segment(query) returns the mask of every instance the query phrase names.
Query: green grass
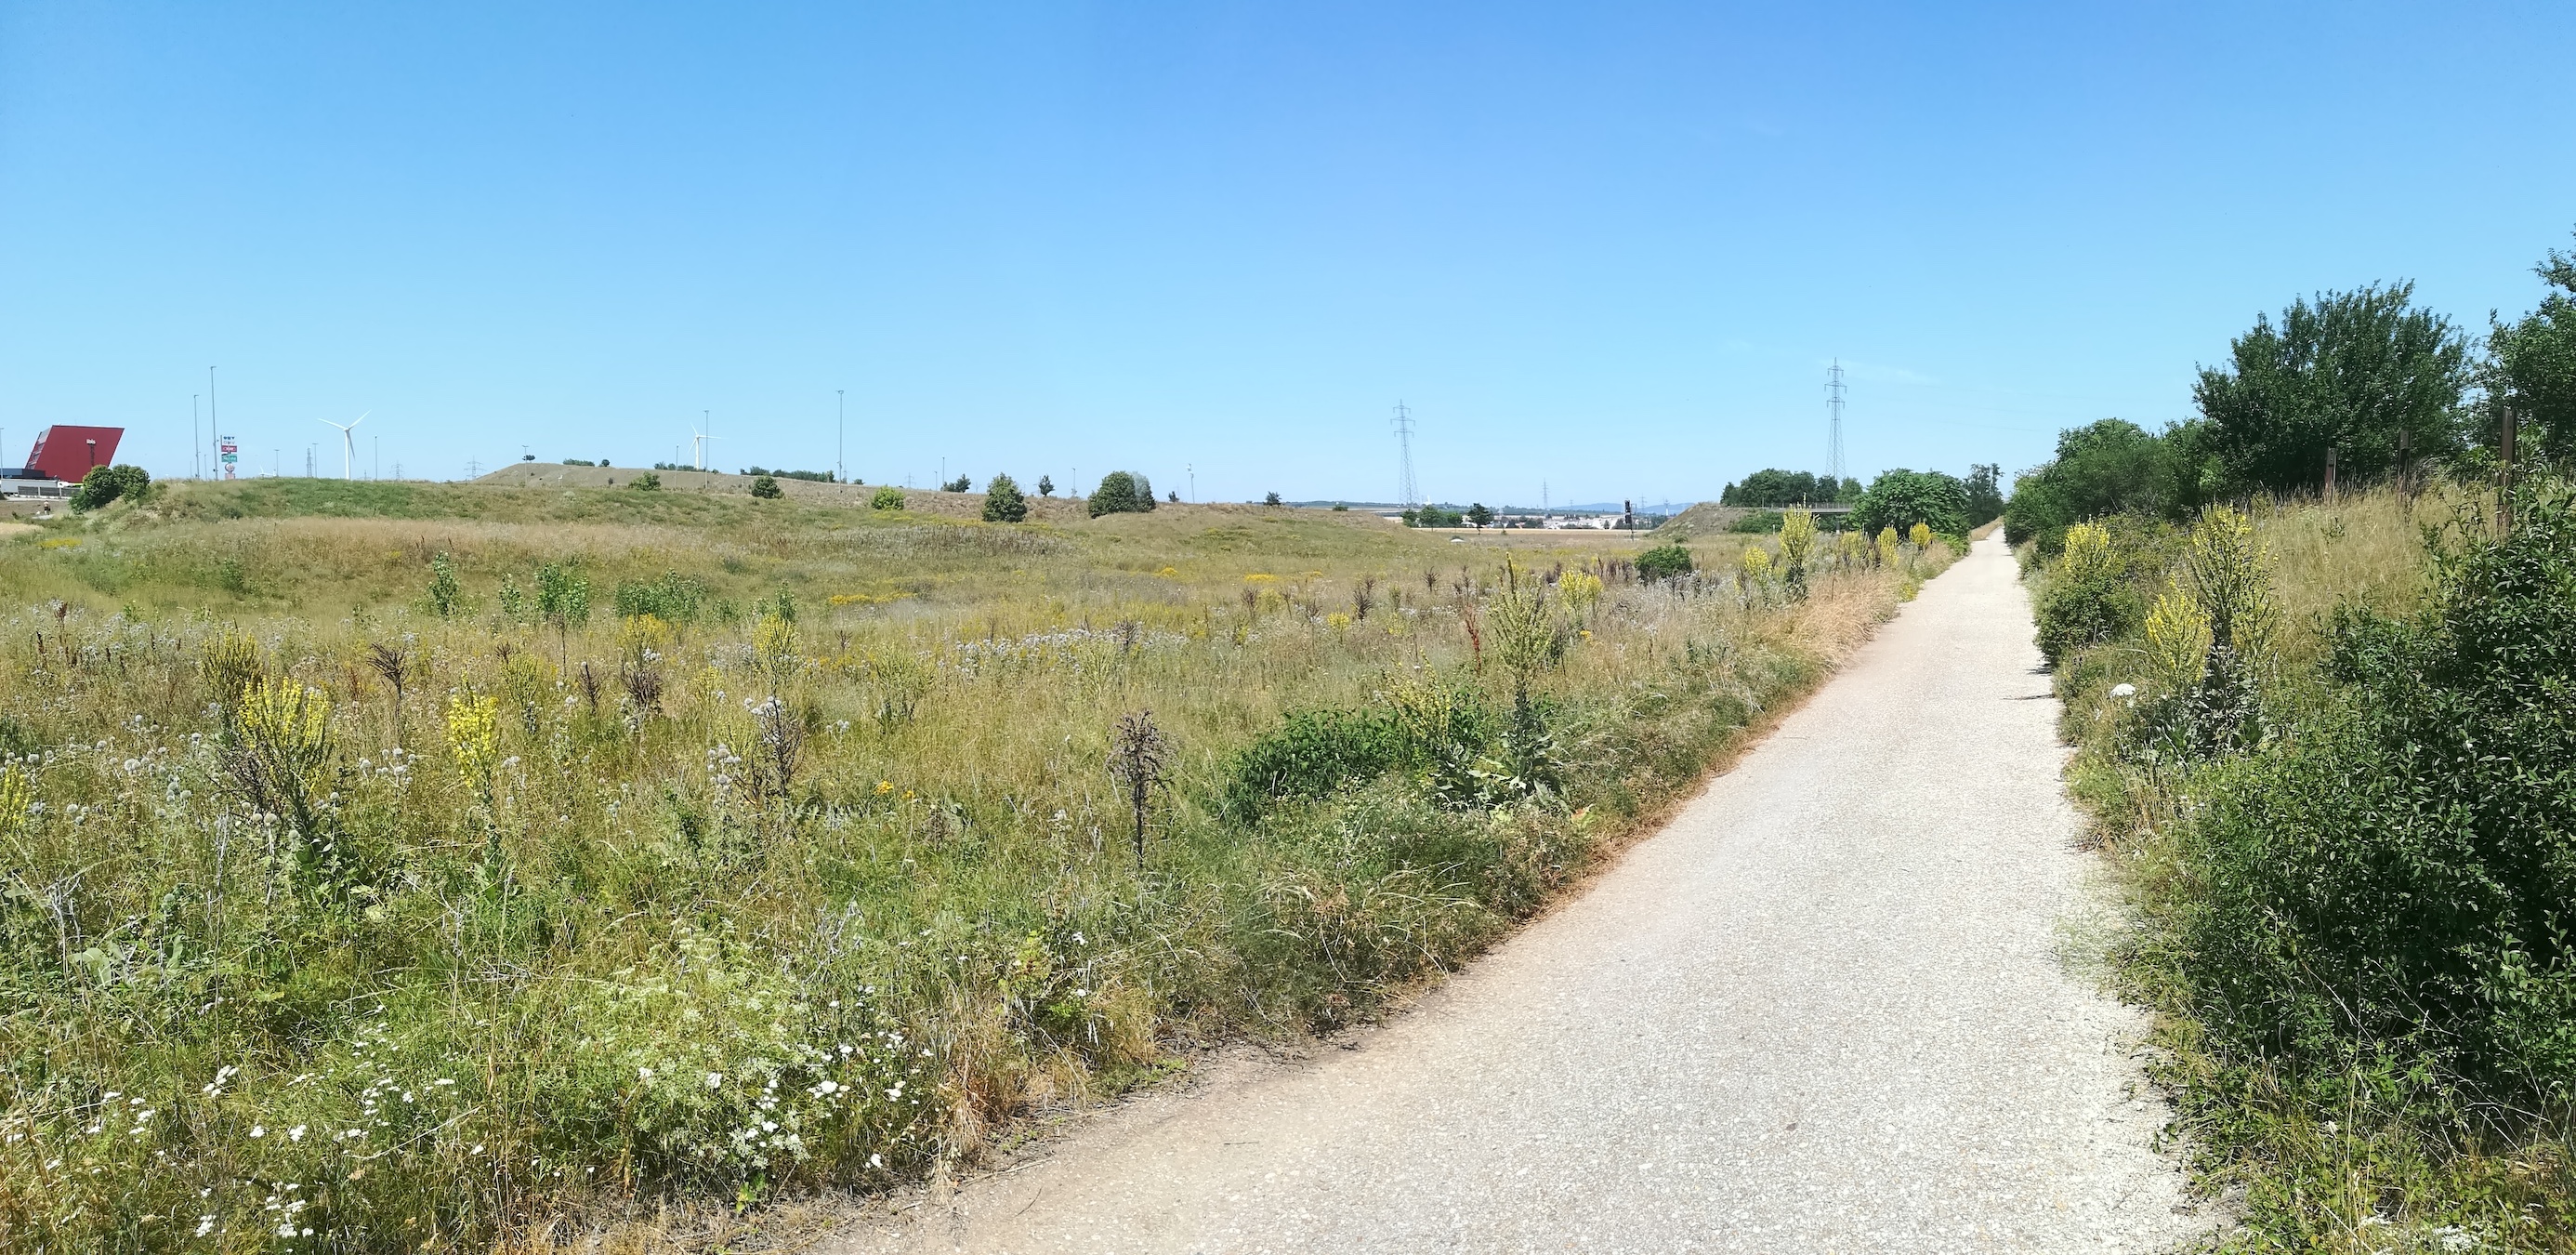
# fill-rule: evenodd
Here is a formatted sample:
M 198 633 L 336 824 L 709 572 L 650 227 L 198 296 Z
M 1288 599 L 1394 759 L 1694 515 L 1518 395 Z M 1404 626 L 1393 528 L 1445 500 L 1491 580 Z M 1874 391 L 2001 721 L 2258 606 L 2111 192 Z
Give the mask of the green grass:
M 975 1156 L 1027 1112 L 1117 1093 L 1212 1042 L 1330 1030 L 1491 943 L 1674 798 L 1765 709 L 1811 684 L 1942 557 L 1822 572 L 1803 601 L 1775 586 L 1622 580 L 1633 543 L 1526 535 L 1470 548 L 1346 515 L 1250 508 L 1173 509 L 1061 526 L 1004 526 L 708 494 L 265 481 L 164 487 L 149 501 L 0 542 L 0 859 L 0 1045 L 10 1084 L 0 1115 L 0 1245 L 11 1249 L 466 1250 L 653 1223 L 656 1211 L 894 1185 Z M 1230 810 L 1244 752 L 1297 711 L 1409 712 L 1407 727 L 1485 729 L 1415 738 L 1373 778 Z M 1543 604 L 1565 651 L 1506 651 L 1503 587 L 1590 566 L 1610 577 L 1597 605 Z M 1112 725 L 1146 710 L 1171 747 L 1139 858 L 1125 792 L 1105 768 Z M 690 622 L 616 621 L 613 590 L 675 573 L 706 590 Z M 543 563 L 564 564 L 588 583 L 589 617 L 549 625 L 535 606 Z M 450 555 L 466 600 L 452 618 L 426 608 L 433 557 Z M 1535 721 L 1515 722 L 1504 657 L 1531 658 Z M 1739 540 L 1702 545 L 1703 567 L 1732 573 Z M 369 658 L 377 646 L 405 657 L 400 695 Z

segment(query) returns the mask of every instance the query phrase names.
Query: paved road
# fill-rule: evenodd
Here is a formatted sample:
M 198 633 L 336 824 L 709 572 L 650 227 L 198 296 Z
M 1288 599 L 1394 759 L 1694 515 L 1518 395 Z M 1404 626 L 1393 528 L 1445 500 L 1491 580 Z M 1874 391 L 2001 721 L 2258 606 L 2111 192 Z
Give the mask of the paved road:
M 1778 732 L 1590 888 L 1381 1030 L 1303 1064 L 1232 1068 L 1190 1092 L 1153 1096 L 1080 1129 L 1021 1167 L 845 1232 L 823 1250 L 866 1252 L 1757 1252 L 2152 1251 L 2190 1235 L 2176 1164 L 2148 1149 L 2164 1110 L 2146 1099 L 2129 1051 L 2142 1023 L 2067 972 L 2056 956 L 2063 921 L 2086 910 L 2076 819 L 2061 796 L 2051 700 L 2010 556 L 1996 540 L 1937 580 Z

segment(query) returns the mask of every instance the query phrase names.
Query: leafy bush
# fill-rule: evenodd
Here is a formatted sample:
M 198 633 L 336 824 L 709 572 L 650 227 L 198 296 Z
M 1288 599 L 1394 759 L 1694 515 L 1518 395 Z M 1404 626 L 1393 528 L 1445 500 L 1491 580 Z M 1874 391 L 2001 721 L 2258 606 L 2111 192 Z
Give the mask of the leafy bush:
M 964 493 L 971 490 L 971 478 L 962 474 L 955 479 L 941 484 L 941 490 L 952 493 Z
M 2399 435 L 2409 436 L 2413 456 L 2443 456 L 2461 447 L 2461 401 L 2471 379 L 2467 340 L 2440 314 L 2411 306 L 2412 284 L 2402 283 L 2293 301 L 2276 326 L 2267 315 L 2231 343 L 2226 365 L 2202 368 L 2193 396 L 2208 425 L 2208 441 L 2233 489 L 2302 490 L 2321 486 L 2327 450 L 2337 452 L 2339 475 L 2358 481 L 2383 475 L 2397 463 Z
M 2067 532 L 2061 556 L 2048 570 L 2047 578 L 2034 606 L 2038 645 L 2051 668 L 2059 666 L 2075 651 L 2113 640 L 2133 629 L 2137 619 L 2137 599 L 2129 584 L 2126 556 L 2114 551 L 2109 531 L 2099 524 L 2078 524 Z
M 146 494 L 151 482 L 148 474 L 139 466 L 121 465 L 92 467 L 71 495 L 69 505 L 75 511 L 87 511 L 101 508 L 119 499 L 140 500 Z
M 645 581 L 621 581 L 614 590 L 613 602 L 617 616 L 625 620 L 648 614 L 667 624 L 683 625 L 695 622 L 709 598 L 710 590 L 704 581 L 667 570 L 661 577 Z
M 2335 702 L 2293 734 L 2215 774 L 2187 844 L 2204 897 L 2181 948 L 2207 1023 L 2223 1045 L 2243 1052 L 2336 1060 L 2373 1054 L 2429 1064 L 2434 1082 L 2465 1081 L 2486 1099 L 2561 1108 L 2576 1095 L 2576 946 L 2565 917 L 2576 892 L 2576 698 L 2576 506 L 2562 487 L 2535 501 L 2524 526 L 2502 541 L 2479 537 L 2437 560 L 2434 593 L 2421 612 L 2397 618 L 2347 610 L 2338 620 L 2326 675 L 2340 687 Z
M 749 492 L 752 497 L 759 499 L 780 499 L 783 495 L 783 490 L 773 476 L 764 474 L 755 477 L 750 485 Z
M 651 471 L 643 471 L 634 476 L 627 485 L 630 489 L 640 491 L 659 491 L 662 486 L 658 473 Z
M 1466 516 L 1460 511 L 1446 509 L 1435 505 L 1425 505 L 1415 509 L 1410 509 L 1402 512 L 1400 517 L 1407 526 L 1421 528 L 1454 528 L 1466 525 Z
M 1474 690 L 1423 685 L 1384 694 L 1385 705 L 1361 711 L 1317 710 L 1294 712 L 1228 759 L 1222 801 L 1228 813 L 1248 822 L 1281 801 L 1320 799 L 1400 769 L 1420 772 L 1443 797 L 1464 799 L 1479 795 L 1475 774 L 1479 756 L 1503 734 L 1502 721 Z
M 1650 582 L 1660 581 L 1691 573 L 1694 568 L 1694 561 L 1688 549 L 1678 544 L 1666 544 L 1648 549 L 1638 556 L 1635 563 L 1639 577 Z
M 1968 491 L 1964 482 L 1949 474 L 1896 469 L 1880 473 L 1853 504 L 1852 524 L 1864 531 L 1878 531 L 1890 527 L 1903 531 L 1921 522 L 1937 532 L 1954 533 L 1967 531 Z
M 2562 462 L 2576 453 L 2576 256 L 2551 250 L 2535 271 L 2548 288 L 2537 310 L 2509 324 L 2491 314 L 2490 361 L 2480 373 L 2490 398 L 2511 403 L 2529 434 L 2531 447 L 2544 458 Z
M 1837 480 L 1832 476 L 1769 468 L 1749 474 L 1742 481 L 1725 485 L 1719 503 L 1728 506 L 1777 507 L 1842 503 L 1856 498 L 1862 488 L 1856 480 Z
M 431 558 L 431 578 L 427 591 L 427 598 L 433 612 L 441 618 L 452 617 L 463 605 L 463 595 L 461 583 L 457 577 L 452 559 L 447 552 L 441 551 Z
M 1028 504 L 1016 483 L 1008 474 L 997 474 L 988 481 L 988 489 L 982 511 L 982 519 L 987 522 L 1023 522 L 1028 516 Z
M 1278 800 L 1321 798 L 1349 784 L 1370 780 L 1394 768 L 1403 757 L 1403 736 L 1394 721 L 1379 711 L 1312 710 L 1289 713 L 1278 726 L 1235 753 L 1229 765 L 1224 796 L 1228 811 L 1245 819 L 1261 814 Z
M 869 501 L 870 508 L 878 511 L 901 510 L 906 509 L 906 496 L 901 490 L 891 486 L 880 486 L 872 494 Z
M 1128 512 L 1151 512 L 1157 506 L 1149 480 L 1142 474 L 1124 471 L 1114 471 L 1105 476 L 1088 500 L 1088 512 L 1091 517 Z

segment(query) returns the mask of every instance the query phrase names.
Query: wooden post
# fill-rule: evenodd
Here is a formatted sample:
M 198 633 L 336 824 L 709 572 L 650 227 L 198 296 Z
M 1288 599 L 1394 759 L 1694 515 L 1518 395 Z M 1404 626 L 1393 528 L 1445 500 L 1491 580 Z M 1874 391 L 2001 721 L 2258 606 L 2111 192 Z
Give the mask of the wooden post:
M 2516 418 L 2510 406 L 2500 404 L 2498 408 L 2500 416 L 2500 447 L 2501 461 L 2497 507 L 2497 530 L 2500 538 L 2510 533 L 2513 521 L 2512 495 L 2514 476 Z
M 2336 497 L 2337 450 L 2331 446 L 2326 450 L 2324 473 L 2324 500 L 2329 505 L 2335 504 Z

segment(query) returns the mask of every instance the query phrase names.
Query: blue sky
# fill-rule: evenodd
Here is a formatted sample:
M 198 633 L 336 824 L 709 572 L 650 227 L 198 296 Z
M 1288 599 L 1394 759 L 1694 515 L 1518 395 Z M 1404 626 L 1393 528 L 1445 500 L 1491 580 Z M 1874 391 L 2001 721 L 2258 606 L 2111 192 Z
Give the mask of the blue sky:
M 2576 229 L 2576 136 L 2562 98 L 2576 8 L 2562 4 L 1986 6 L 1627 4 L 163 5 L 0 1 L 0 460 L 49 422 L 127 425 L 128 457 L 165 476 L 189 471 L 189 406 L 215 364 L 223 427 L 291 471 L 360 411 L 360 470 L 444 478 L 520 456 L 670 460 L 707 410 L 717 465 L 831 465 L 836 389 L 847 390 L 849 471 L 872 482 L 1135 469 L 1206 499 L 1393 496 L 1392 405 L 1412 407 L 1424 493 L 1451 500 L 1697 500 L 1760 465 L 1820 466 L 1825 363 L 1849 368 L 1849 467 L 2031 465 L 2062 426 L 2112 414 L 2154 424 L 2188 415 L 2191 374 L 2260 312 L 2305 292 L 2401 278 L 2470 329 L 2537 300 L 2530 264 Z

